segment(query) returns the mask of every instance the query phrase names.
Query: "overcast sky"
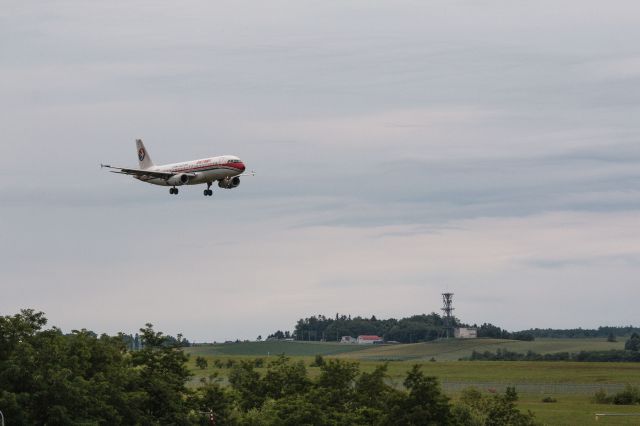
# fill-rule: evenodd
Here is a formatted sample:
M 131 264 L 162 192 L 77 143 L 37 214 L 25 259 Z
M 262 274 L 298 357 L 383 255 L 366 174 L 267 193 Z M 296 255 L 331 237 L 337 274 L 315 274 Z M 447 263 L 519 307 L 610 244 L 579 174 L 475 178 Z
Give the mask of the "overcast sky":
M 84 327 L 99 332 L 134 332 L 147 321 L 168 333 L 203 341 L 264 336 L 278 329 L 291 330 L 298 318 L 318 313 L 394 317 L 439 311 L 443 290 L 454 291 L 456 314 L 464 322 L 491 322 L 511 330 L 535 327 L 594 327 L 600 325 L 639 325 L 640 219 L 640 7 L 636 1 L 344 1 L 66 1 L 46 2 L 1 0 L 0 15 L 0 314 L 7 315 L 28 307 L 45 311 L 51 323 L 67 330 Z M 258 173 L 233 190 L 214 189 L 214 197 L 203 197 L 201 187 L 185 187 L 174 197 L 166 189 L 100 170 L 100 162 L 137 167 L 134 138 L 143 138 L 156 164 L 227 154 L 237 155 Z

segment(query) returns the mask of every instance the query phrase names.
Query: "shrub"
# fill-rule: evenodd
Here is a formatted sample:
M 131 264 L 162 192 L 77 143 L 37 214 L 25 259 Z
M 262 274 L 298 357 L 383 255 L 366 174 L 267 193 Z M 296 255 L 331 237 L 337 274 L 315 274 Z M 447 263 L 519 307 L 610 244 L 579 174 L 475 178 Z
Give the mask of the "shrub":
M 602 388 L 595 393 L 595 394 L 592 400 L 594 403 L 603 404 L 608 404 L 612 402 L 612 398 L 608 396 L 606 392 Z
M 626 389 L 617 393 L 613 396 L 613 403 L 617 405 L 634 405 L 640 403 L 640 388 L 628 385 L 624 388 Z
M 195 362 L 197 367 L 201 369 L 207 369 L 208 367 L 208 363 L 206 359 L 205 358 L 201 356 L 197 356 Z
M 556 403 L 557 401 L 557 399 L 550 396 L 546 396 L 548 397 L 544 397 L 542 400 L 543 403 Z
M 316 357 L 315 358 L 314 360 L 310 365 L 313 367 L 320 367 L 326 364 L 325 363 L 325 362 L 322 355 L 318 354 L 314 356 Z

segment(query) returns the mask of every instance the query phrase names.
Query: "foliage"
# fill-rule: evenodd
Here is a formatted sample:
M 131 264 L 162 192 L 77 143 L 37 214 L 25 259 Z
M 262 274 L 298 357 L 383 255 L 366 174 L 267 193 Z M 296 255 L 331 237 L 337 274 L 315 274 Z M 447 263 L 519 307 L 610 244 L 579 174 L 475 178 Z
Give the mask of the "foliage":
M 640 404 L 640 388 L 636 387 L 637 386 L 626 385 L 625 389 L 612 395 L 609 395 L 601 388 L 594 396 L 592 400 L 594 403 L 605 404 L 628 405 L 633 405 Z
M 154 331 L 150 323 L 141 332 L 146 346 L 139 351 L 129 352 L 121 336 L 112 337 L 104 335 L 99 337 L 87 330 L 74 331 L 66 336 L 57 328 L 42 330 L 47 321 L 42 313 L 24 309 L 19 315 L 0 317 L 0 405 L 9 424 L 73 424 L 77 423 L 148 424 L 154 423 L 188 424 L 188 398 L 190 394 L 184 385 L 190 376 L 185 364 L 187 358 L 181 350 L 166 345 L 166 337 Z
M 640 328 L 630 326 L 616 327 L 605 326 L 594 329 L 584 329 L 580 328 L 572 329 L 531 329 L 526 331 L 533 334 L 535 338 L 597 338 L 595 337 L 607 338 L 611 335 L 618 336 L 628 336 L 634 333 L 640 332 Z
M 349 315 L 336 315 L 334 319 L 323 315 L 313 316 L 298 320 L 292 336 L 297 340 L 318 341 L 324 340 L 331 341 L 337 341 L 343 336 L 374 335 L 382 336 L 386 341 L 396 341 L 404 343 L 412 343 L 435 340 L 443 333 L 443 321 L 440 315 L 433 313 L 416 315 L 398 320 L 392 318 L 384 320 L 378 319 L 374 316 L 368 318 L 357 316 L 353 318 Z M 271 335 L 279 338 L 283 334 L 279 331 Z M 454 325 L 459 325 L 458 321 L 454 317 Z
M 323 356 L 320 354 L 316 354 L 314 360 L 314 362 L 310 365 L 313 367 L 319 367 L 323 365 L 324 365 L 325 362 Z
M 418 365 L 414 365 L 404 381 L 404 386 L 409 390 L 408 395 L 401 394 L 397 394 L 394 402 L 391 406 L 387 416 L 388 424 L 406 425 L 429 424 L 437 424 L 444 425 L 453 423 L 453 418 L 448 398 L 441 392 L 436 377 L 428 377 L 423 374 Z
M 204 357 L 198 356 L 197 355 L 195 362 L 197 367 L 201 369 L 205 369 L 208 367 L 208 363 L 206 359 Z
M 635 332 L 631 335 L 630 339 L 625 342 L 625 350 L 628 350 L 636 352 L 640 351 L 640 337 L 637 332 L 636 334 Z
M 591 362 L 640 362 L 640 353 L 632 351 L 624 350 L 592 351 L 581 351 L 577 353 L 562 352 L 546 354 L 541 354 L 531 351 L 524 353 L 512 351 L 505 349 L 497 349 L 495 353 L 488 351 L 480 352 L 473 350 L 471 355 L 467 360 L 478 361 L 566 361 Z
M 612 402 L 612 401 L 604 389 L 600 388 L 594 395 L 592 402 L 600 404 L 608 404 Z
M 458 405 L 456 405 L 454 412 L 460 425 L 478 425 L 487 426 L 510 425 L 526 426 L 536 424 L 532 412 L 521 413 L 514 404 L 519 399 L 516 390 L 512 387 L 508 387 L 504 394 L 484 395 L 477 388 L 471 387 L 462 391 Z
M 477 327 L 477 336 L 481 338 L 509 339 L 511 334 L 507 331 L 499 327 L 489 323 L 483 323 L 481 326 Z
M 389 386 L 388 365 L 379 365 L 370 371 L 362 372 L 358 363 L 334 359 L 315 359 L 320 372 L 315 379 L 310 378 L 303 361 L 294 361 L 282 355 L 267 363 L 263 358 L 235 360 L 225 364 L 230 367 L 227 386 L 215 374 L 200 380 L 198 385 L 190 389 L 185 386 L 190 379 L 182 335 L 171 339 L 148 324 L 139 331 L 138 344 L 130 345 L 135 339 L 95 334 L 84 329 L 64 335 L 58 328 L 44 329 L 46 321 L 44 314 L 26 310 L 14 316 L 0 317 L 0 405 L 9 425 L 50 424 L 136 424 L 207 425 L 210 416 L 220 425 L 457 425 L 529 424 L 530 415 L 520 413 L 515 407 L 515 389 L 498 396 L 469 396 L 454 404 L 443 393 L 436 378 L 425 375 L 416 364 L 406 373 L 403 390 Z M 196 362 L 202 369 L 207 359 L 199 356 Z

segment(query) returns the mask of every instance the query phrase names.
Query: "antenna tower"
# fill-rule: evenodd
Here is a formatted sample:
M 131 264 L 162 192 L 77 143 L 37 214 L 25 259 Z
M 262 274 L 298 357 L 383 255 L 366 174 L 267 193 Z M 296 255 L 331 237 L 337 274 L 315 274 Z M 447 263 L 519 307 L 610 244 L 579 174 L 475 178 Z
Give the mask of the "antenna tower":
M 443 311 L 443 337 L 448 338 L 453 336 L 454 319 L 452 313 L 454 309 L 452 306 L 453 300 L 453 293 L 442 293 L 443 303 L 443 308 L 440 309 Z

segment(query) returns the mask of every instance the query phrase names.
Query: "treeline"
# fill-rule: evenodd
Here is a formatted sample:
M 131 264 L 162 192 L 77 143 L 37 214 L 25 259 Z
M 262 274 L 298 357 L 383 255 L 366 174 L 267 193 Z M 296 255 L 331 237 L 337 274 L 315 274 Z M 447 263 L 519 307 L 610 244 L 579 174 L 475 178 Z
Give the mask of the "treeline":
M 263 366 L 265 373 L 256 372 L 256 362 L 243 360 L 231 366 L 228 387 L 214 376 L 204 379 L 195 387 L 186 387 L 192 376 L 186 366 L 188 357 L 183 351 L 180 338 L 171 339 L 147 325 L 140 332 L 141 347 L 131 351 L 124 336 L 99 336 L 85 329 L 64 335 L 59 328 L 43 329 L 48 321 L 40 311 L 24 310 L 19 314 L 0 317 L 0 408 L 8 425 L 128 424 L 216 425 L 336 425 L 410 425 L 427 424 L 450 425 L 534 425 L 534 415 L 521 413 L 516 406 L 517 395 L 513 388 L 503 394 L 488 395 L 472 389 L 464 392 L 459 402 L 454 403 L 443 394 L 436 378 L 426 376 L 416 364 L 407 374 L 401 390 L 390 386 L 385 364 L 370 372 L 361 372 L 358 364 L 344 361 L 315 359 L 319 370 L 311 379 L 304 364 L 281 356 Z
M 481 352 L 473 350 L 471 356 L 461 360 L 482 361 L 567 361 L 590 362 L 640 362 L 640 335 L 633 333 L 631 337 L 626 341 L 624 350 L 588 351 L 581 351 L 576 353 L 562 352 L 543 354 L 537 353 L 533 351 L 527 351 L 526 353 L 511 351 L 507 349 L 498 349 L 494 352 L 487 351 Z
M 342 336 L 375 335 L 382 337 L 386 341 L 395 341 L 403 343 L 414 343 L 434 340 L 445 335 L 445 325 L 442 316 L 436 313 L 410 316 L 400 319 L 379 319 L 374 316 L 370 318 L 337 314 L 333 317 L 319 315 L 298 319 L 293 332 L 279 330 L 269 335 L 268 338 L 283 339 L 290 339 L 309 341 L 338 341 Z M 463 323 L 454 317 L 450 327 L 469 327 L 477 329 L 477 336 L 481 338 L 488 338 L 532 341 L 538 338 L 596 338 L 600 337 L 615 341 L 617 337 L 628 336 L 634 333 L 640 333 L 640 328 L 630 326 L 616 327 L 605 326 L 594 329 L 532 329 L 512 332 L 490 323 L 484 323 L 480 325 Z
M 489 323 L 485 323 L 478 327 L 474 324 L 477 329 L 477 333 L 478 337 L 484 338 L 507 339 L 516 340 L 531 341 L 535 340 L 535 336 L 531 333 L 527 331 L 510 332 L 506 330 Z
M 640 328 L 631 326 L 623 326 L 619 327 L 603 326 L 596 329 L 584 329 L 580 328 L 570 329 L 541 329 L 537 328 L 524 331 L 531 334 L 536 338 L 596 338 L 600 337 L 604 338 L 617 337 L 625 337 L 635 333 L 640 333 Z
M 396 341 L 402 343 L 414 343 L 434 340 L 445 335 L 445 326 L 443 318 L 437 313 L 410 316 L 399 320 L 393 318 L 387 319 L 379 319 L 374 316 L 370 318 L 356 316 L 336 314 L 334 318 L 321 315 L 313 316 L 298 320 L 292 333 L 279 331 L 271 334 L 267 337 L 279 339 L 290 337 L 296 340 L 311 341 L 339 341 L 342 336 L 376 335 L 381 337 L 386 341 Z M 472 327 L 477 329 L 478 337 L 523 340 L 534 340 L 533 334 L 526 332 L 510 332 L 487 322 L 479 326 L 475 324 L 471 325 L 462 323 L 455 316 L 450 327 Z
M 349 315 L 336 315 L 334 319 L 323 315 L 314 316 L 298 320 L 293 333 L 294 339 L 299 340 L 319 341 L 323 340 L 332 341 L 337 341 L 343 336 L 374 335 L 382 337 L 387 341 L 396 341 L 404 343 L 411 343 L 434 340 L 443 335 L 444 325 L 442 317 L 436 313 L 416 315 L 398 320 L 393 318 L 387 319 L 378 319 L 374 316 L 368 318 L 357 316 L 353 318 Z M 454 327 L 460 323 L 454 318 Z
M 495 352 L 485 351 L 483 352 L 473 351 L 470 357 L 461 360 L 484 361 L 567 361 L 590 362 L 640 362 L 640 353 L 622 350 L 594 351 L 581 351 L 576 353 L 562 352 L 542 354 L 531 351 L 524 353 L 511 351 L 504 349 L 499 349 Z

